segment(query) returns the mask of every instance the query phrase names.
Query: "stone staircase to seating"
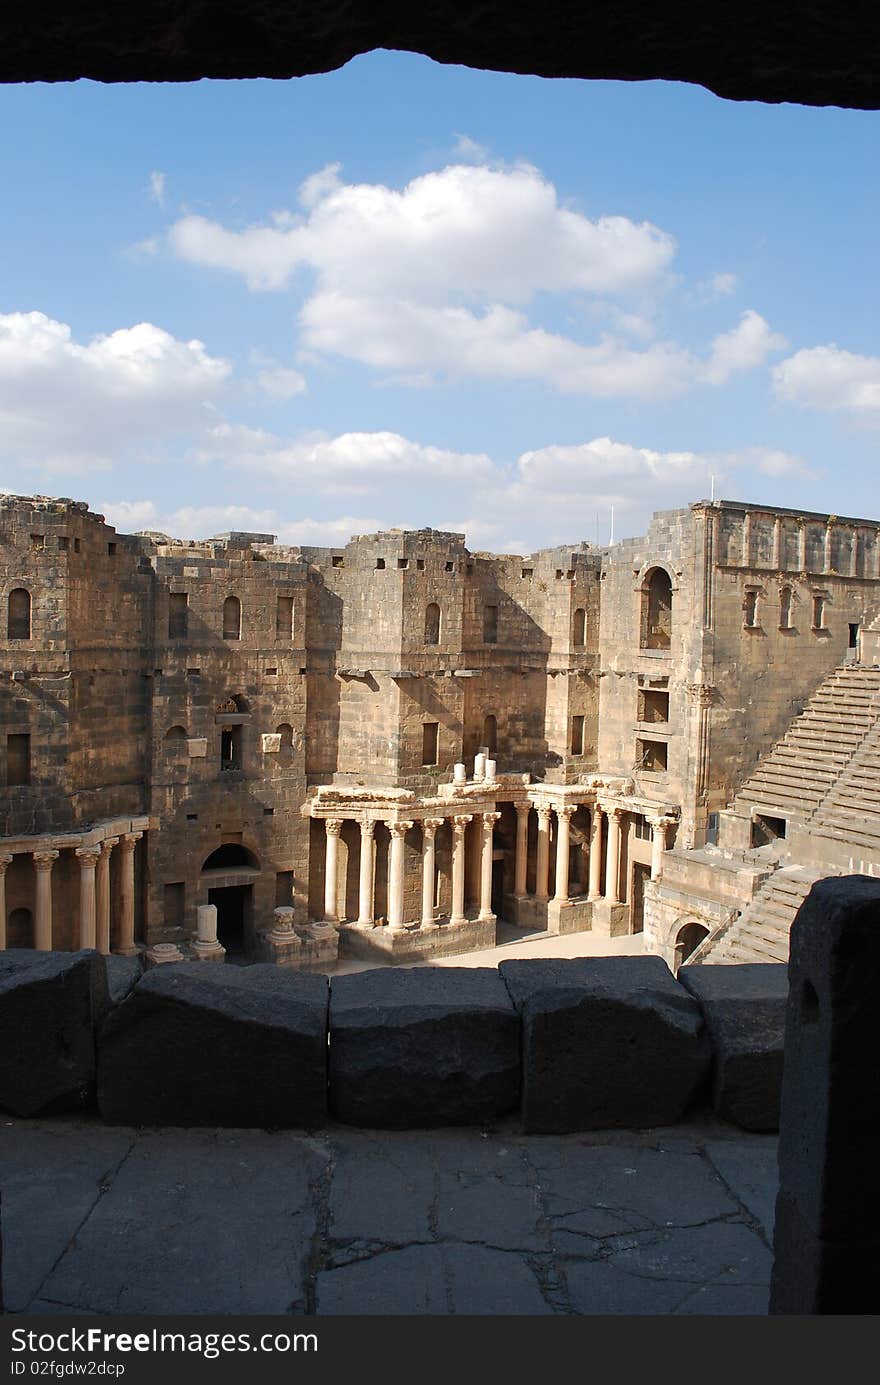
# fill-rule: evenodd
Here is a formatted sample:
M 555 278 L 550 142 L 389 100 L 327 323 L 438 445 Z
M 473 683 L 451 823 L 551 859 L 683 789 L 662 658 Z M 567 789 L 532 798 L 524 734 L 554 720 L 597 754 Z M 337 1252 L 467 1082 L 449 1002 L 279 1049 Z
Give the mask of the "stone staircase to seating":
M 880 726 L 880 669 L 851 664 L 837 669 L 825 679 L 781 738 L 735 795 L 734 809 L 748 816 L 750 810 L 800 823 L 809 821 L 842 779 L 873 732 Z M 847 811 L 842 801 L 840 811 Z
M 746 910 L 734 921 L 705 940 L 685 964 L 787 963 L 788 959 L 790 929 L 798 910 L 814 882 L 836 872 L 823 869 L 790 866 L 780 868 L 762 886 Z

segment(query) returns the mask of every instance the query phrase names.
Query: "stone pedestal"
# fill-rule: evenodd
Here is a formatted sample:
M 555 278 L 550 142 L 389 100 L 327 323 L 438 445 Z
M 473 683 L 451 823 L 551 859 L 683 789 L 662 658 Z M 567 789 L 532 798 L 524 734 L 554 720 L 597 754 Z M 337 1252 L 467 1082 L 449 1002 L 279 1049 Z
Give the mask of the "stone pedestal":
M 153 967 L 170 963 L 181 962 L 187 960 L 176 943 L 158 943 L 147 949 L 143 956 L 144 969 L 147 970 Z
M 202 905 L 197 908 L 197 938 L 192 945 L 193 956 L 200 961 L 224 962 L 226 954 L 225 948 L 219 943 L 217 935 L 217 910 L 215 905 Z
M 630 931 L 629 906 L 624 904 L 616 903 L 604 898 L 592 901 L 591 924 L 591 931 L 598 936 L 608 938 L 627 935 Z

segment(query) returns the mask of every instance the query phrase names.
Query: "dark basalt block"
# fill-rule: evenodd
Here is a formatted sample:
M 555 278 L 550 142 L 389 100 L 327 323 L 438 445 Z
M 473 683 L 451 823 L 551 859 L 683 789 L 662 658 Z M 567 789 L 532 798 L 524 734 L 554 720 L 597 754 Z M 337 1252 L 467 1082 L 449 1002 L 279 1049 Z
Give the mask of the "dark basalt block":
M 385 968 L 332 979 L 330 1010 L 330 1108 L 335 1117 L 349 1124 L 398 1129 L 480 1123 L 515 1109 L 520 1086 L 519 1019 L 496 969 L 422 967 L 410 969 Z
M 130 957 L 111 954 L 105 956 L 108 992 L 111 1005 L 117 1005 L 123 1001 L 140 979 L 143 973 L 142 963 L 139 956 Z
M 114 1124 L 191 1126 L 198 1125 L 282 1128 L 320 1126 L 326 1114 L 326 1040 L 328 984 L 324 976 L 305 975 L 268 965 L 237 967 L 191 962 L 158 967 L 146 973 L 126 1000 L 112 1010 L 100 1031 L 98 1046 L 98 1105 L 104 1120 Z
M 16 1115 L 27 1116 L 80 1108 L 88 1102 L 93 1093 L 95 1076 L 95 1028 L 109 1005 L 104 959 L 96 951 L 42 952 L 26 949 L 12 949 L 0 952 L 0 1106 Z
M 680 982 L 696 998 L 705 1020 L 713 1048 L 712 1102 L 718 1115 L 750 1131 L 773 1131 L 778 1129 L 783 1063 L 786 1006 L 788 994 L 788 970 L 786 964 L 756 964 L 683 966 L 677 975 Z
M 523 1124 L 527 1132 L 546 1133 L 622 1127 L 643 1128 L 675 1123 L 697 1095 L 708 1074 L 710 1051 L 699 1007 L 659 957 L 624 957 L 620 958 L 512 960 L 500 964 L 499 971 L 523 1020 Z

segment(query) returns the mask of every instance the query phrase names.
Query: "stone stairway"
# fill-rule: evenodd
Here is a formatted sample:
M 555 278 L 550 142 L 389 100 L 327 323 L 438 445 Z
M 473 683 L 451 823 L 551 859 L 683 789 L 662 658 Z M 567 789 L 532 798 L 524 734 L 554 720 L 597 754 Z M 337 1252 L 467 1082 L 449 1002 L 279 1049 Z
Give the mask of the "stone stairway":
M 735 795 L 734 809 L 747 816 L 753 808 L 764 814 L 804 823 L 811 818 L 845 774 L 871 734 L 880 724 L 880 669 L 851 664 L 837 669 L 825 679 L 781 738 Z
M 823 801 L 809 825 L 810 835 L 819 841 L 823 838 L 845 843 L 853 848 L 852 855 L 880 861 L 880 723 L 868 733 L 848 766 Z
M 798 910 L 814 882 L 837 872 L 796 866 L 781 867 L 762 886 L 746 910 L 730 924 L 705 940 L 687 961 L 686 965 L 755 963 L 788 963 L 790 929 Z

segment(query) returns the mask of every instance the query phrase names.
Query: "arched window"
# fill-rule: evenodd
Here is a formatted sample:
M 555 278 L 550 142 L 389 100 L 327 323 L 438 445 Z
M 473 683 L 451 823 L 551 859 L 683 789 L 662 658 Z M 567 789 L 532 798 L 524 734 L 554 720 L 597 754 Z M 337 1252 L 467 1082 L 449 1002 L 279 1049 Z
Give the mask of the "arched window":
M 642 648 L 657 649 L 669 649 L 671 644 L 672 614 L 672 584 L 668 573 L 663 568 L 654 568 L 647 576 L 642 587 L 641 634 L 640 644 Z
M 483 725 L 483 739 L 482 744 L 487 747 L 489 754 L 494 756 L 497 749 L 497 719 L 492 713 L 485 717 Z
M 31 910 L 25 907 L 12 909 L 8 917 L 7 928 L 7 946 L 12 949 L 19 948 L 33 948 L 34 944 L 32 915 Z
M 11 640 L 16 639 L 27 640 L 31 639 L 31 595 L 26 589 L 18 588 L 10 592 L 8 600 L 8 623 L 7 638 Z
M 578 647 L 583 647 L 585 643 L 586 623 L 586 613 L 584 608 L 579 608 L 575 610 L 573 619 L 572 642 L 573 646 Z
M 225 843 L 212 852 L 204 862 L 202 866 L 202 871 L 221 870 L 244 867 L 254 870 L 260 870 L 259 862 L 253 852 L 240 843 Z
M 276 726 L 276 732 L 280 737 L 280 747 L 281 751 L 293 749 L 293 729 L 290 724 L 284 723 Z
M 168 729 L 165 735 L 166 748 L 172 753 L 178 753 L 184 748 L 187 738 L 186 729 L 180 725 L 174 725 Z
M 790 629 L 792 624 L 791 618 L 792 610 L 792 589 L 786 585 L 780 592 L 780 619 L 779 624 L 781 629 Z
M 438 645 L 440 640 L 441 614 L 439 605 L 431 602 L 426 608 L 425 619 L 425 645 Z
M 238 598 L 234 596 L 228 596 L 224 602 L 223 611 L 223 638 L 227 640 L 239 640 L 241 635 L 241 604 Z

